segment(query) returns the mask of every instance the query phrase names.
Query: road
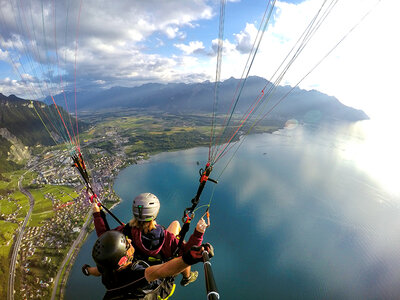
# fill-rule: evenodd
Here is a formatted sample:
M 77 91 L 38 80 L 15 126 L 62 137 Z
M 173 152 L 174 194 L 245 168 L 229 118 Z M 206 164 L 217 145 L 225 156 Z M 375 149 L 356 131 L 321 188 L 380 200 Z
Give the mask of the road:
M 22 239 L 27 225 L 33 210 L 34 204 L 34 199 L 30 192 L 26 190 L 22 187 L 22 181 L 26 172 L 20 178 L 18 183 L 18 187 L 20 191 L 28 197 L 30 201 L 30 207 L 28 212 L 20 229 L 17 233 L 16 239 L 13 247 L 10 264 L 7 296 L 7 300 L 14 300 L 14 288 L 15 272 L 18 254 Z
M 51 300 L 55 300 L 56 299 L 58 286 L 60 285 L 60 280 L 62 273 L 63 270 L 67 263 L 70 263 L 71 256 L 79 249 L 78 247 L 85 237 L 87 232 L 87 228 L 91 220 L 92 211 L 90 210 L 87 215 L 85 223 L 84 223 L 78 236 L 70 248 L 61 265 L 60 266 L 56 276 L 54 280 L 54 284 L 52 293 Z M 65 273 L 64 276 L 66 275 Z

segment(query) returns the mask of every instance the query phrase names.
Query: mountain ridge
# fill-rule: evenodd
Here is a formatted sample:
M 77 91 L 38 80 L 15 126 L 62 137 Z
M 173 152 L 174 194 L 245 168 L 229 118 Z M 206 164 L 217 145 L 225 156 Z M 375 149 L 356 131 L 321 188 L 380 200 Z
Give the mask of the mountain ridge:
M 26 100 L 18 97 L 14 95 L 6 96 L 0 93 L 0 172 L 5 172 L 14 170 L 20 168 L 24 162 L 30 155 L 29 147 L 41 145 L 47 146 L 54 145 L 54 141 L 44 127 L 43 123 L 37 115 L 33 106 L 34 105 L 41 111 L 47 111 L 47 122 L 52 125 L 59 121 L 58 111 L 56 114 L 54 107 L 45 105 L 43 102 Z M 68 115 L 61 106 L 59 110 L 65 119 Z M 57 138 L 57 134 L 51 126 L 48 130 L 52 131 L 53 137 Z M 80 122 L 82 128 L 83 123 Z
M 95 111 L 113 108 L 129 108 L 161 111 L 179 113 L 211 113 L 214 106 L 214 89 L 215 83 L 206 81 L 199 83 L 150 83 L 135 87 L 116 87 L 95 92 L 79 93 L 77 97 L 77 105 L 78 111 Z M 268 116 L 273 119 L 289 119 L 294 118 L 300 121 L 309 121 L 309 115 L 319 116 L 316 121 L 338 120 L 349 121 L 355 121 L 369 119 L 366 113 L 343 104 L 335 97 L 326 95 L 316 90 L 303 90 L 297 87 L 285 86 L 274 86 L 264 78 L 252 76 L 246 79 L 246 84 L 241 92 L 239 101 L 236 108 L 238 113 L 244 113 L 259 96 L 264 88 L 266 94 L 269 89 L 275 90 L 268 99 L 268 103 L 264 108 L 265 112 L 275 107 Z M 239 79 L 231 78 L 219 83 L 218 113 L 227 113 L 233 100 L 236 100 L 234 93 L 240 83 Z M 55 97 L 57 104 L 63 105 L 63 96 L 59 95 Z

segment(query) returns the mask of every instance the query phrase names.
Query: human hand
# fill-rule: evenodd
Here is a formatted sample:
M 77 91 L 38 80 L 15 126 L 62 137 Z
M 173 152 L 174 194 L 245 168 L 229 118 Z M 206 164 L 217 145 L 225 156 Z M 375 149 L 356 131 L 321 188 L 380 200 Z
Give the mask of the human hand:
M 203 260 L 202 255 L 204 251 L 207 251 L 209 255 L 209 259 L 210 258 L 214 256 L 214 249 L 212 245 L 208 243 L 207 243 L 200 246 L 192 246 L 191 249 L 183 254 L 182 258 L 185 263 L 189 265 L 192 265 L 202 261 Z
M 98 204 L 99 203 L 93 202 L 92 205 L 92 211 L 95 212 L 100 212 L 100 208 Z
M 91 203 L 92 207 L 92 211 L 95 212 L 100 212 L 100 207 L 99 202 L 95 199 L 97 199 L 97 195 L 93 193 L 89 190 L 85 192 L 86 194 L 86 199 Z
M 196 230 L 199 232 L 203 233 L 207 230 L 206 229 L 208 226 L 203 218 L 201 218 L 198 222 L 196 226 Z
M 205 248 L 203 249 L 208 252 L 209 259 L 210 257 L 211 259 L 214 255 L 214 250 L 213 246 L 209 243 L 208 243 L 201 245 Z

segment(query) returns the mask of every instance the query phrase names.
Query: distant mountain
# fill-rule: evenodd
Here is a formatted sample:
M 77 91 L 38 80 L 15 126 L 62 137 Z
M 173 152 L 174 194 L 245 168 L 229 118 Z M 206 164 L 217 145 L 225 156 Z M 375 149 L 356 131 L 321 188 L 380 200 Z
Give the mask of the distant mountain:
M 154 83 L 131 88 L 121 87 L 115 87 L 110 89 L 87 93 L 79 93 L 77 97 L 77 106 L 79 111 L 96 111 L 104 109 L 121 108 L 135 108 L 180 113 L 207 113 L 212 112 L 214 99 L 214 83 L 208 81 L 201 83 L 193 83 L 189 84 L 179 83 L 160 84 Z M 269 118 L 282 119 L 296 118 L 300 121 L 307 121 L 311 122 L 327 120 L 339 120 L 354 121 L 368 119 L 367 115 L 362 111 L 344 105 L 335 98 L 314 90 L 308 91 L 295 87 L 292 92 L 269 113 Z M 257 98 L 260 92 L 269 83 L 266 79 L 258 77 L 249 77 L 241 94 L 240 100 L 237 106 L 237 112 L 244 113 Z M 231 78 L 219 84 L 218 112 L 226 113 L 231 105 L 234 94 L 240 81 L 237 79 Z M 289 86 L 277 86 L 264 111 L 268 111 L 272 107 L 293 88 Z M 62 106 L 64 97 L 60 95 L 55 99 Z M 265 92 L 273 86 L 269 84 Z

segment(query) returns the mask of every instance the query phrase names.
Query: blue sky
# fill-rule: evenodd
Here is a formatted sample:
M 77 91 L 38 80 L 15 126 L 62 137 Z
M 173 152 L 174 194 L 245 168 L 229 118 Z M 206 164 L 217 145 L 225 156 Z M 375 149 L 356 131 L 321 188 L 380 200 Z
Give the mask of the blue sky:
M 176 0 L 162 1 L 122 1 L 84 0 L 80 11 L 80 0 L 55 1 L 48 0 L 23 2 L 14 0 L 0 0 L 0 92 L 6 95 L 13 94 L 23 97 L 36 98 L 66 90 L 74 90 L 75 54 L 76 54 L 76 88 L 81 91 L 119 86 L 135 86 L 150 82 L 198 82 L 215 79 L 216 54 L 215 47 L 218 35 L 219 13 L 219 1 L 213 0 L 181 1 Z M 372 7 L 372 11 L 332 54 L 300 84 L 300 88 L 318 90 L 337 97 L 343 103 L 366 111 L 369 115 L 381 118 L 398 111 L 397 73 L 400 67 L 397 56 L 400 51 L 397 39 L 400 22 L 396 14 L 400 5 L 396 0 L 343 0 L 338 2 L 319 30 L 282 79 L 281 84 L 295 85 Z M 250 74 L 270 79 L 272 75 L 324 1 L 319 0 L 276 1 L 274 12 L 266 31 L 254 64 Z M 268 1 L 253 0 L 241 1 L 227 1 L 225 15 L 224 45 L 221 78 L 240 77 L 251 45 L 255 37 Z M 47 82 L 42 81 L 44 77 L 49 78 Z

